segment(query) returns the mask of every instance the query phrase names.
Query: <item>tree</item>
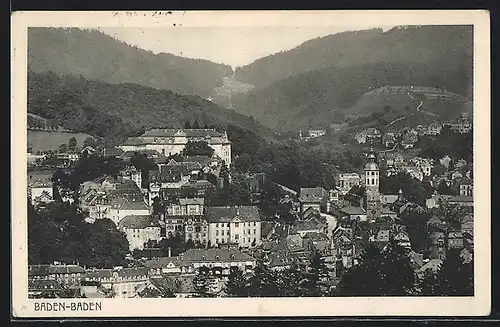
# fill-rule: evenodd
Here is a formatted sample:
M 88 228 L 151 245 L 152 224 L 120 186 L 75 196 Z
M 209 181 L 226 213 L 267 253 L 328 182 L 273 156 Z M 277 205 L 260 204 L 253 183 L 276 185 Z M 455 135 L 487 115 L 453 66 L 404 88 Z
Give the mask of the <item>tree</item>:
M 252 166 L 252 159 L 248 154 L 244 153 L 234 158 L 232 167 L 236 172 L 241 173 L 245 173 L 249 172 L 249 171 Z
M 73 151 L 75 151 L 78 143 L 75 137 L 71 137 L 69 140 L 68 145 L 68 150 Z
M 390 242 L 388 248 L 382 251 L 373 244 L 368 244 L 365 249 L 359 264 L 354 266 L 343 275 L 339 287 L 339 293 L 344 296 L 400 296 L 414 294 L 415 279 L 415 275 L 405 250 L 396 244 Z
M 422 295 L 439 296 L 474 296 L 474 268 L 473 261 L 465 263 L 458 250 L 449 250 L 447 256 L 442 265 L 437 272 L 427 271 L 420 283 Z
M 304 284 L 304 286 L 307 291 L 307 296 L 317 297 L 322 296 L 325 292 L 327 287 L 325 283 L 329 277 L 329 271 L 324 261 L 324 260 L 318 252 L 316 252 L 307 270 L 306 276 L 306 281 Z
M 84 140 L 84 147 L 88 147 L 87 146 L 91 147 L 95 149 L 97 147 L 97 143 L 95 139 L 93 137 L 89 137 Z
M 190 121 L 185 121 L 184 125 L 184 129 L 190 129 L 192 128 L 191 125 Z
M 193 282 L 195 297 L 201 298 L 205 298 L 216 297 L 211 290 L 212 283 L 213 281 L 209 267 L 201 266 L 198 270 L 197 274 L 193 280 Z
M 59 147 L 59 153 L 63 153 L 67 152 L 68 148 L 69 147 L 65 144 L 61 144 Z
M 294 261 L 290 267 L 283 270 L 274 274 L 276 274 L 278 289 L 278 295 L 284 297 L 301 297 L 308 296 L 308 291 L 307 287 L 308 281 L 305 273 Z
M 231 269 L 228 278 L 228 280 L 225 285 L 224 292 L 230 297 L 248 297 L 248 281 L 244 275 L 242 270 L 236 267 Z
M 194 120 L 194 122 L 192 126 L 193 129 L 198 129 L 200 128 L 198 120 Z
M 279 292 L 277 285 L 277 278 L 276 274 L 272 271 L 259 259 L 249 280 L 249 293 L 250 297 L 273 297 L 278 296 Z
M 86 250 L 86 254 L 80 261 L 82 264 L 94 267 L 111 268 L 115 266 L 121 265 L 124 261 L 126 255 L 129 251 L 129 245 L 125 234 L 117 229 L 115 223 L 108 219 L 100 219 L 91 224 L 89 223 L 84 236 L 87 241 L 85 246 Z
M 209 146 L 207 142 L 203 141 L 188 141 L 185 147 L 182 152 L 182 155 L 187 156 L 212 156 L 214 152 L 214 149 Z
M 439 194 L 450 195 L 456 195 L 456 191 L 448 185 L 444 179 L 442 180 L 441 180 L 437 188 L 437 190 Z

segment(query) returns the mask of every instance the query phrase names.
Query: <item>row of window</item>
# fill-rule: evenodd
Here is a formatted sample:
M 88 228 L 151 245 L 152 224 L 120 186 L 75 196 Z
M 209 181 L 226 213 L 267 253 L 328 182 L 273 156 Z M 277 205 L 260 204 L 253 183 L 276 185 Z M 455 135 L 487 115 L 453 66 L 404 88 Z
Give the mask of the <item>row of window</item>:
M 251 225 L 252 223 L 250 222 L 244 222 L 243 225 L 243 227 L 247 227 L 247 226 L 249 227 L 253 225 Z M 222 227 L 226 226 L 226 224 L 224 223 L 220 223 L 220 227 Z M 235 227 L 239 227 L 239 223 L 237 223 L 239 222 L 235 223 Z M 253 222 L 253 224 L 254 227 L 258 225 L 257 224 L 256 222 Z M 215 226 L 217 228 L 219 227 L 219 223 L 216 223 Z M 228 227 L 230 227 L 230 223 L 227 223 L 227 228 Z

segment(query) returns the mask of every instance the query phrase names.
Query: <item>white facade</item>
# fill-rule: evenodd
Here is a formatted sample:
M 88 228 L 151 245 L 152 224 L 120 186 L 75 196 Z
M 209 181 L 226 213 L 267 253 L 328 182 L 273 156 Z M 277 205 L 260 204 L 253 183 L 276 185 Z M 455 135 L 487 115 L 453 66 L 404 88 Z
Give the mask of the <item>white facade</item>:
M 123 228 L 124 233 L 125 232 L 129 245 L 130 250 L 132 251 L 136 249 L 142 250 L 144 248 L 144 244 L 150 240 L 161 240 L 161 228 L 158 226 L 147 226 L 149 227 L 139 229 L 133 228 Z
M 181 153 L 189 141 L 205 141 L 210 147 L 214 149 L 214 153 L 225 161 L 226 166 L 230 167 L 231 163 L 231 143 L 228 141 L 226 133 L 218 133 L 213 130 L 185 130 L 181 129 L 177 130 L 167 129 L 153 129 L 145 132 L 143 135 L 128 140 L 123 144 L 118 147 L 124 151 L 135 151 L 154 150 L 165 156 Z
M 246 248 L 251 247 L 255 240 L 255 245 L 261 244 L 261 221 L 256 221 L 246 222 L 236 216 L 229 222 L 211 222 L 209 225 L 209 239 L 212 244 L 237 243 L 241 247 Z
M 150 213 L 150 209 L 144 206 L 144 209 L 127 209 L 111 208 L 109 209 L 109 213 L 107 218 L 111 219 L 117 226 L 121 220 L 125 217 L 131 215 L 137 215 L 135 216 L 144 215 L 149 215 Z

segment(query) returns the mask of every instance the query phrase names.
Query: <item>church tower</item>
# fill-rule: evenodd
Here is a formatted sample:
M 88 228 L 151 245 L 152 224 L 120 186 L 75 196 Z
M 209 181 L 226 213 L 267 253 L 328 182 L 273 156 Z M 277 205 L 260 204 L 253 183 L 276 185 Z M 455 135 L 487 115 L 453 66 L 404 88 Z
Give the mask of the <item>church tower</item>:
M 380 203 L 379 180 L 379 168 L 376 162 L 377 158 L 372 146 L 367 157 L 368 161 L 365 166 L 364 170 L 365 174 L 365 194 L 363 203 L 367 213 L 367 217 L 369 221 L 375 219 L 379 216 L 380 212 Z

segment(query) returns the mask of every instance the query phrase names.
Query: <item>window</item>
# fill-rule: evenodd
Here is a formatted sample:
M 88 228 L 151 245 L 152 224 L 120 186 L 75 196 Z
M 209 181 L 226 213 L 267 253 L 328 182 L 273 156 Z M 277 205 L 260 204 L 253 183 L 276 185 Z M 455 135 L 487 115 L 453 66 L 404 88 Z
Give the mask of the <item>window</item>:
M 239 227 L 239 223 L 235 223 L 235 227 Z
M 254 229 L 253 232 L 254 236 L 256 233 L 256 229 Z
M 372 176 L 376 174 L 375 173 L 373 170 L 371 173 Z
M 375 179 L 372 178 L 372 185 L 375 185 Z
M 219 226 L 219 224 L 217 222 L 215 226 L 217 229 Z
M 230 223 L 227 223 L 227 227 L 230 227 Z
M 216 231 L 216 236 L 220 235 L 219 234 L 219 231 L 217 229 Z
M 218 260 L 219 260 L 219 255 L 216 255 L 215 259 Z
M 224 230 L 221 230 L 221 235 L 224 236 Z
M 248 230 L 248 235 L 252 234 L 251 233 L 251 230 L 249 228 Z
M 235 234 L 235 240 L 239 240 L 239 234 Z
M 219 239 L 216 239 L 215 242 L 216 243 L 218 244 L 219 243 Z
M 256 222 L 255 223 L 254 221 L 253 226 L 256 226 Z

